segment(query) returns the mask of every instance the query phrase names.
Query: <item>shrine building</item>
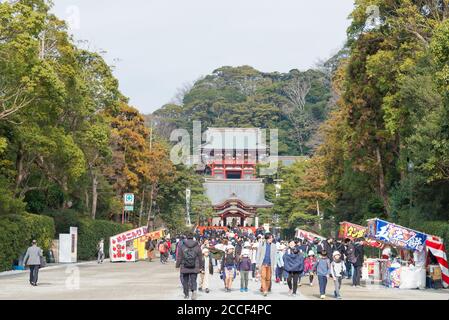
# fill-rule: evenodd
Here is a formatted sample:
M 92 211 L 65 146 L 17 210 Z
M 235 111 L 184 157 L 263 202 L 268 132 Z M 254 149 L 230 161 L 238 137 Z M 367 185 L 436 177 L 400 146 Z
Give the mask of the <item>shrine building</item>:
M 257 210 L 261 208 L 270 208 L 274 205 L 265 199 L 265 186 L 262 180 L 256 177 L 256 165 L 262 161 L 267 161 L 268 150 L 261 129 L 257 128 L 209 128 L 205 133 L 206 141 L 201 147 L 201 160 L 205 167 L 206 176 L 204 184 L 205 193 L 212 203 L 215 213 L 213 219 L 208 223 L 212 226 L 237 226 L 244 227 L 249 226 L 258 227 Z

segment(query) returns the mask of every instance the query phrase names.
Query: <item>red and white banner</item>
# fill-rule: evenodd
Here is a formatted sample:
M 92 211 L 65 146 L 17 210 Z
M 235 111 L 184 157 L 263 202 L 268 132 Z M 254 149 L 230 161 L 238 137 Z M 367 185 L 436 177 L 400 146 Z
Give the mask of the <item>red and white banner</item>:
M 436 258 L 438 262 L 441 269 L 442 277 L 442 282 L 444 287 L 447 288 L 449 287 L 449 268 L 447 259 L 445 251 L 445 247 L 443 242 L 440 238 L 433 236 L 428 235 L 426 242 L 426 245 L 428 249 Z

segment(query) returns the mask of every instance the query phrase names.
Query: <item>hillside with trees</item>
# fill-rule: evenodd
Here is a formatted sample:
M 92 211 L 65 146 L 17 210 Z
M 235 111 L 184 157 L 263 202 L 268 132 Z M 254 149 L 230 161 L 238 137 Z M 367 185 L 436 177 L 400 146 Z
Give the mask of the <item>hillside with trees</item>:
M 327 117 L 332 97 L 330 75 L 331 63 L 326 63 L 319 69 L 308 70 L 304 72 L 294 69 L 287 73 L 267 73 L 261 72 L 249 66 L 231 67 L 222 67 L 197 81 L 191 86 L 187 86 L 179 90 L 175 98 L 176 102 L 165 105 L 150 116 L 149 120 L 154 122 L 156 130 L 164 137 L 169 138 L 171 130 L 181 128 L 192 132 L 192 122 L 196 120 L 201 121 L 204 130 L 208 127 L 257 127 L 267 129 L 279 129 L 279 154 L 284 155 L 304 155 L 313 153 L 320 140 L 317 134 L 318 127 Z

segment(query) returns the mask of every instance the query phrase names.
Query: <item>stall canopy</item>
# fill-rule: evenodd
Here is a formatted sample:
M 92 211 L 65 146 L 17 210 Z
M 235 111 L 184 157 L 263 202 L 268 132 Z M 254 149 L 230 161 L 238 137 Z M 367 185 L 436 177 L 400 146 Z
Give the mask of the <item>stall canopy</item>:
M 320 239 L 321 240 L 325 240 L 325 238 L 317 234 L 307 231 L 297 228 L 296 231 L 296 238 L 303 239 L 305 239 L 311 242 L 316 238 Z
M 384 243 L 390 244 L 401 249 L 410 250 L 416 250 L 421 252 L 426 244 L 427 234 L 426 234 L 407 228 L 376 218 L 368 220 L 368 237 L 375 240 L 380 241 Z
M 449 287 L 449 270 L 444 243 L 443 244 L 443 239 L 435 236 L 428 236 L 426 240 L 426 245 L 428 249 L 436 258 L 441 269 L 442 282 L 444 287 L 447 288 Z
M 344 239 L 348 238 L 352 240 L 354 240 L 358 238 L 365 238 L 367 235 L 368 229 L 365 227 L 356 224 L 350 223 L 345 221 L 340 223 L 340 227 L 339 231 L 338 236 L 340 239 Z M 366 238 L 368 239 L 365 239 L 365 244 L 372 247 L 377 248 L 381 248 L 384 246 L 381 242 L 371 239 Z

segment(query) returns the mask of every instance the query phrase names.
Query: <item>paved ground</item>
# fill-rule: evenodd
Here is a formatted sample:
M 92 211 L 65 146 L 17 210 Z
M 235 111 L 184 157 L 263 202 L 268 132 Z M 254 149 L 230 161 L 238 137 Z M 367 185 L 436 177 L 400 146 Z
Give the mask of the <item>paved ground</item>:
M 73 299 L 104 299 L 117 300 L 140 299 L 183 299 L 183 295 L 179 280 L 179 272 L 174 267 L 174 263 L 170 262 L 166 265 L 162 265 L 157 261 L 150 263 L 144 261 L 133 263 L 112 263 L 105 261 L 102 265 L 92 262 L 75 265 L 59 266 L 42 269 L 39 274 L 39 287 L 31 287 L 28 282 L 28 271 L 11 274 L 0 275 L 0 299 Z M 272 293 L 266 298 L 261 295 L 258 289 L 261 284 L 250 280 L 248 293 L 239 293 L 240 280 L 238 276 L 234 284 L 234 290 L 230 293 L 224 292 L 223 283 L 219 278 L 218 274 L 214 274 L 211 283 L 211 293 L 198 293 L 198 300 L 218 300 L 235 299 L 239 300 L 256 299 L 268 300 L 291 299 L 301 300 L 310 299 L 319 299 L 317 283 L 312 287 L 303 284 L 299 289 L 300 295 L 294 298 L 287 295 L 288 289 L 286 285 L 273 283 Z M 434 299 L 449 300 L 449 290 L 411 290 L 389 289 L 379 286 L 372 286 L 361 288 L 352 288 L 349 282 L 345 281 L 342 290 L 343 299 L 395 299 L 408 299 L 421 300 Z M 328 284 L 328 296 L 333 290 L 333 283 Z M 326 299 L 333 300 L 330 296 Z

